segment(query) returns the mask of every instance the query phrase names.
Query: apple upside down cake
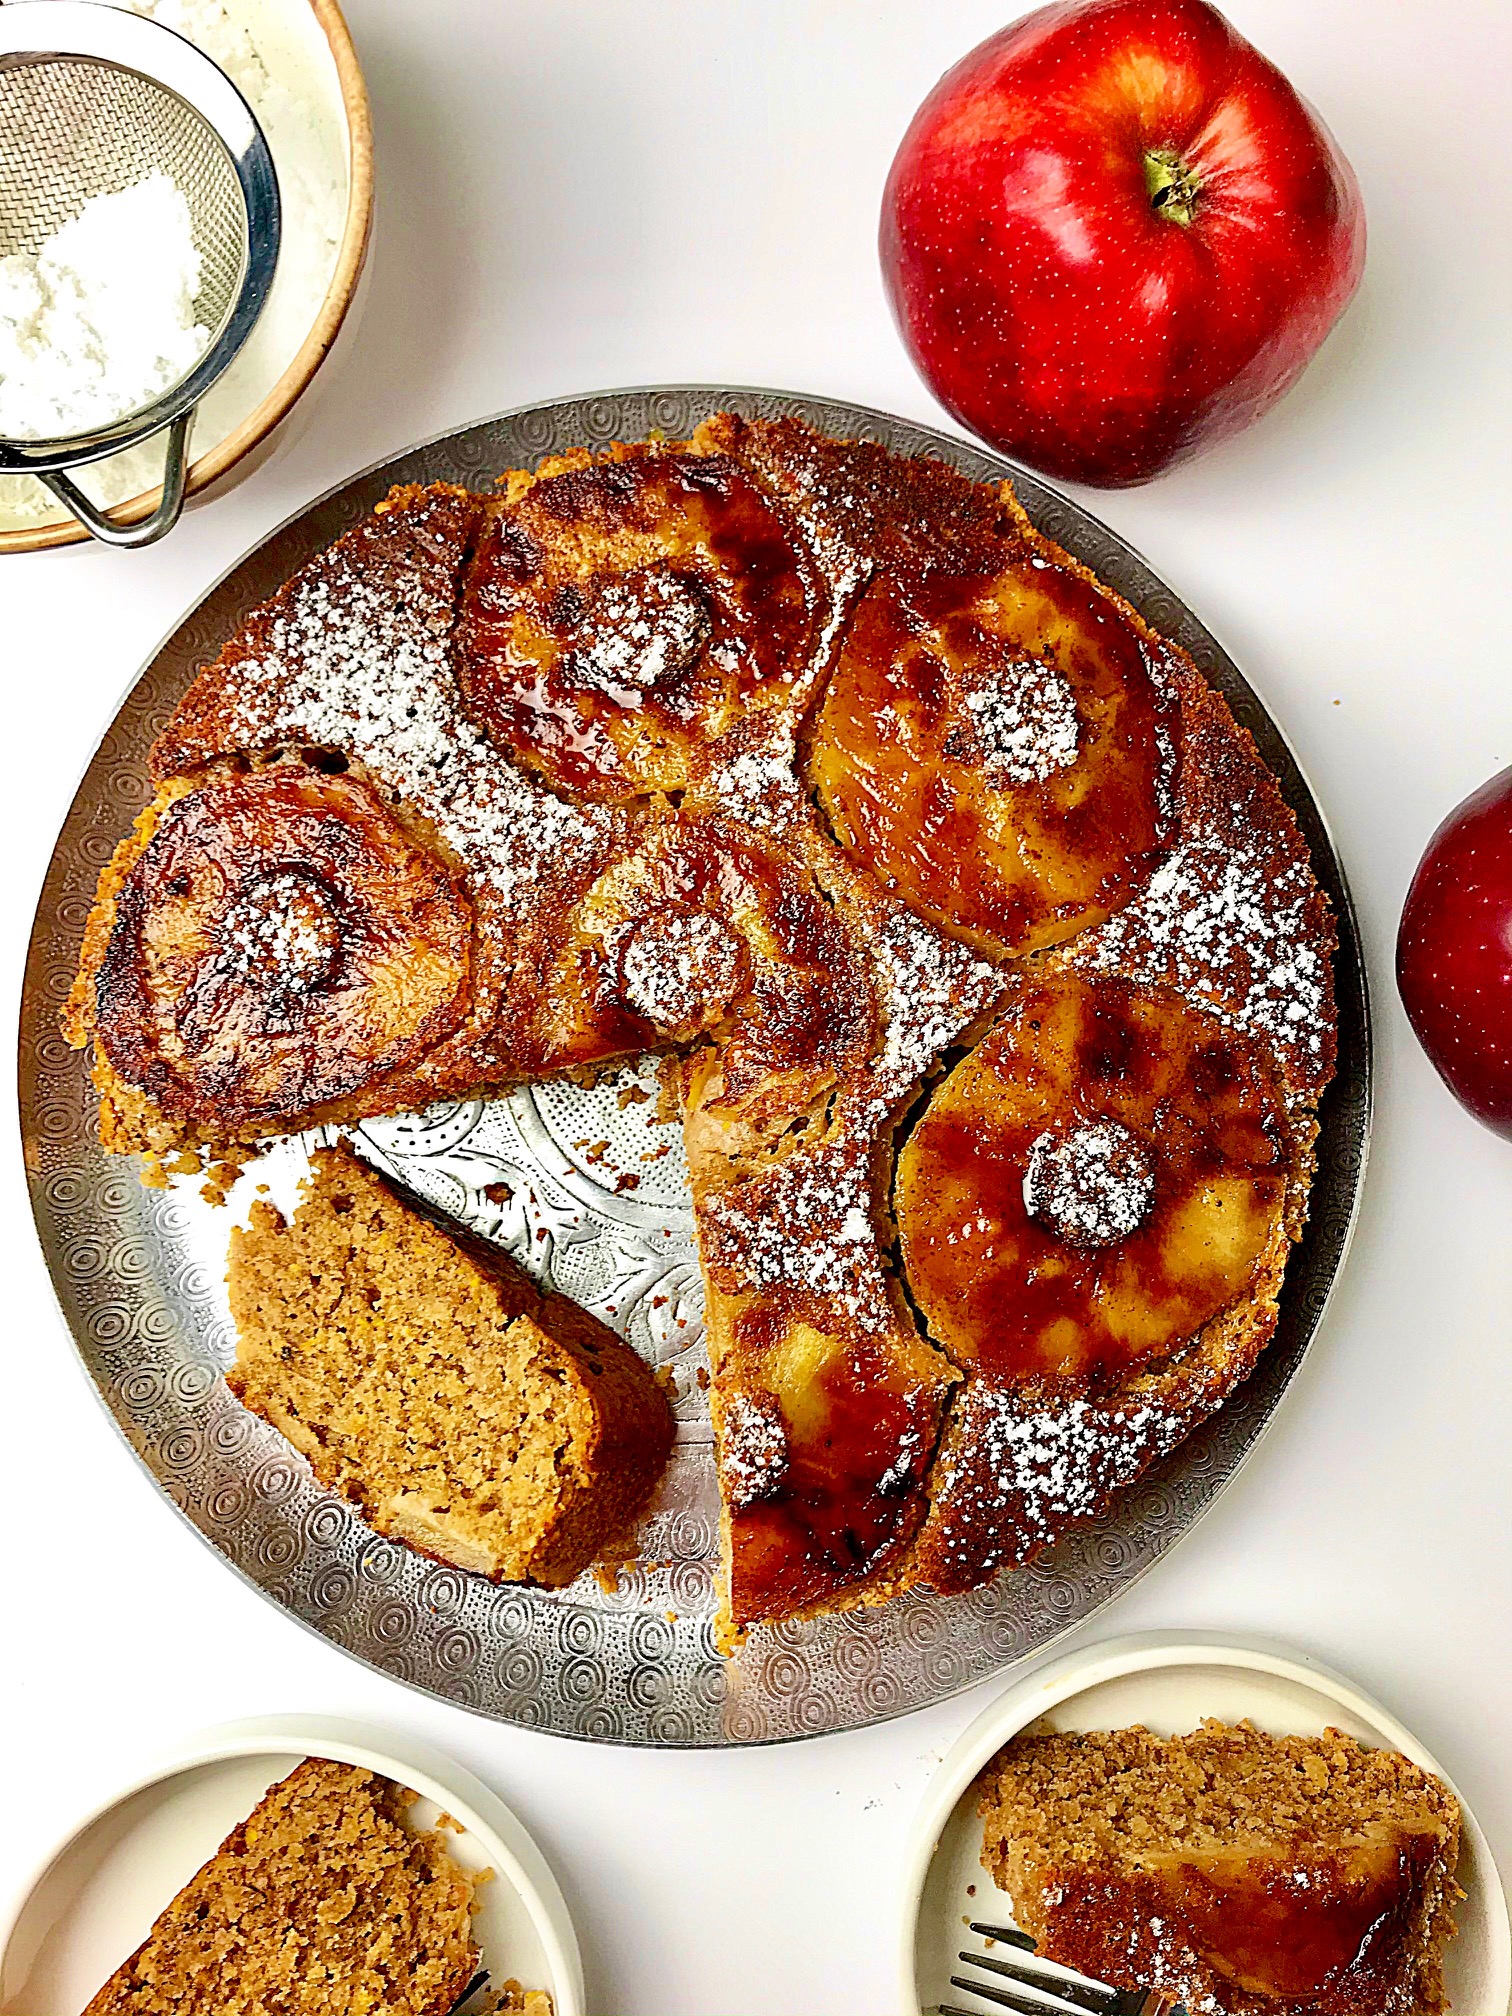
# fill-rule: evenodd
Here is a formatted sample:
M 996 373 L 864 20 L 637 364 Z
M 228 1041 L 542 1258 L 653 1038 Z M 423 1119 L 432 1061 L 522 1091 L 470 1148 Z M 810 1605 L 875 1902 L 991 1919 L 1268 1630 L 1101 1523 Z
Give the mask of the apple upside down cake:
M 1009 487 L 803 426 L 718 415 L 686 440 L 557 457 L 486 497 L 443 486 L 399 490 L 253 615 L 193 684 L 153 748 L 156 794 L 102 876 L 66 1023 L 91 1048 L 105 1146 L 165 1160 L 490 1091 L 659 1048 L 677 1057 L 705 1285 L 723 1509 L 726 1629 L 883 1599 L 903 1587 L 971 1588 L 1090 1517 L 1232 1394 L 1273 1332 L 1285 1258 L 1306 1214 L 1318 1101 L 1334 1067 L 1333 925 L 1296 823 L 1248 736 L 1190 661 L 1030 523 Z

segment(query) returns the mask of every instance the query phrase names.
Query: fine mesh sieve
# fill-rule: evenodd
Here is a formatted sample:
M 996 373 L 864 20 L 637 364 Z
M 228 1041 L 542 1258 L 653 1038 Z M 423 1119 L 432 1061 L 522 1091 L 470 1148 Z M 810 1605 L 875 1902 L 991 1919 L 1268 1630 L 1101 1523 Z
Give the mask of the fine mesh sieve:
M 201 267 L 195 319 L 211 331 L 209 345 L 184 377 L 149 403 L 88 433 L 52 440 L 0 440 L 0 471 L 36 476 L 95 536 L 118 545 L 144 545 L 169 530 L 182 509 L 193 408 L 242 347 L 265 301 L 277 259 L 280 224 L 278 188 L 268 147 L 251 111 L 224 73 L 189 42 L 159 23 L 89 0 L 11 0 L 0 12 L 0 257 L 33 253 L 93 197 L 130 188 L 155 170 L 166 173 L 184 193 Z M 149 518 L 126 527 L 99 511 L 64 472 L 140 442 L 167 429 L 162 499 Z

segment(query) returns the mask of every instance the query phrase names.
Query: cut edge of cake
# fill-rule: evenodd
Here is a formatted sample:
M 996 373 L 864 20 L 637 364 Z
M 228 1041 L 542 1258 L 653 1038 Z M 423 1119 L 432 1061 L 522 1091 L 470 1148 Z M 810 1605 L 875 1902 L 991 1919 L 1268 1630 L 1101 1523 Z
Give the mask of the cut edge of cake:
M 270 1992 L 282 2008 L 316 2016 L 338 2005 L 343 1957 L 333 1947 L 355 1912 L 363 1921 L 363 1971 L 390 1982 L 395 2016 L 448 2016 L 476 1971 L 478 1952 L 470 1924 L 483 1874 L 467 1871 L 451 1857 L 441 1831 L 411 1829 L 403 1812 L 415 1795 L 361 1767 L 311 1757 L 275 1784 L 158 1916 L 145 1939 L 96 1992 L 83 2016 L 173 2016 L 185 2010 L 216 2016 L 259 2016 Z M 299 1983 L 299 2001 L 287 2000 L 302 1946 L 318 1945 L 319 1979 Z M 266 1986 L 238 1981 L 236 2001 L 228 1996 L 225 1966 L 232 1957 L 255 1972 L 263 1962 Z
M 443 1229 L 346 1145 L 314 1151 L 300 1204 L 289 1221 L 264 1201 L 232 1236 L 228 1281 L 239 1352 L 227 1379 L 234 1393 L 304 1454 L 323 1483 L 354 1501 L 377 1532 L 488 1578 L 564 1587 L 625 1535 L 657 1486 L 674 1438 L 671 1409 L 663 1386 L 635 1352 L 595 1317 L 565 1296 L 542 1293 L 501 1249 L 474 1235 Z

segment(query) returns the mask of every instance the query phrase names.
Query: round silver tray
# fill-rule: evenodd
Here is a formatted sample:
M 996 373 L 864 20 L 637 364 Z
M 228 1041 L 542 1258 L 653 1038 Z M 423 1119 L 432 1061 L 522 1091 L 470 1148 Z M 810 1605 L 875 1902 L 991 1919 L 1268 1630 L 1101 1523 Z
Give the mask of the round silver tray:
M 1275 723 L 1214 638 L 1116 534 L 1034 477 L 956 439 L 867 408 L 787 394 L 706 385 L 617 392 L 525 408 L 426 443 L 343 484 L 272 534 L 207 593 L 146 668 L 103 739 L 76 796 L 52 857 L 29 950 L 21 1020 L 20 1089 L 24 1144 L 36 1221 L 63 1313 L 101 1398 L 160 1490 L 246 1579 L 296 1618 L 391 1676 L 489 1716 L 583 1738 L 655 1745 L 741 1745 L 856 1727 L 941 1700 L 1042 1649 L 1129 1586 L 1199 1519 L 1256 1443 L 1315 1333 L 1351 1233 L 1368 1142 L 1371 1072 L 1367 1000 L 1357 930 L 1342 871 L 1319 810 Z M 611 1323 L 675 1379 L 681 1437 L 631 1568 L 609 1594 L 589 1575 L 562 1593 L 492 1585 L 378 1539 L 269 1428 L 237 1406 L 220 1375 L 234 1353 L 222 1281 L 230 1214 L 202 1203 L 195 1178 L 166 1192 L 143 1189 L 132 1165 L 100 1152 L 85 1061 L 57 1031 L 97 873 L 149 793 L 146 752 L 195 671 L 257 602 L 366 513 L 393 483 L 450 480 L 485 488 L 496 473 L 572 446 L 686 432 L 720 406 L 761 417 L 792 412 L 831 432 L 943 457 L 976 478 L 1010 474 L 1034 519 L 1190 652 L 1255 737 L 1301 821 L 1339 919 L 1340 1065 L 1326 1100 L 1310 1223 L 1287 1273 L 1278 1337 L 1229 1406 L 1129 1492 L 1102 1523 L 1070 1536 L 1037 1563 L 963 1598 L 910 1597 L 842 1617 L 762 1631 L 730 1662 L 712 1649 L 717 1513 L 702 1366 L 701 1287 L 677 1129 L 641 1119 L 652 1103 L 622 1105 L 614 1088 L 545 1084 L 497 1102 L 450 1105 L 364 1128 L 359 1146 L 415 1190 L 489 1236 Z M 304 1162 L 304 1144 L 283 1142 L 250 1175 L 288 1200 Z

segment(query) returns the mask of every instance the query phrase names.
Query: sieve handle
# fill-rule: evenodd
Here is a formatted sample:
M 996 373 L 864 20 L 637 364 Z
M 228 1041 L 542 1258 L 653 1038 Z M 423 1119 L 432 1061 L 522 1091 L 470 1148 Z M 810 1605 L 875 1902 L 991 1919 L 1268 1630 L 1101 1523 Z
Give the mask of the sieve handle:
M 163 537 L 179 519 L 184 503 L 188 462 L 187 441 L 194 414 L 193 407 L 168 425 L 161 499 L 151 514 L 140 522 L 123 525 L 101 512 L 63 471 L 36 472 L 37 477 L 92 536 L 110 545 L 126 548 L 143 547 Z

